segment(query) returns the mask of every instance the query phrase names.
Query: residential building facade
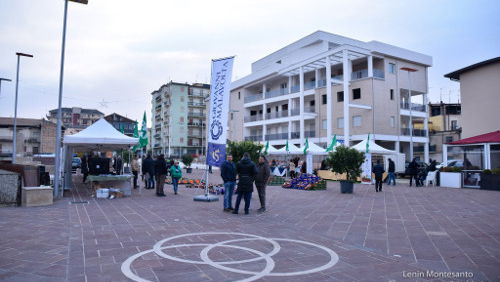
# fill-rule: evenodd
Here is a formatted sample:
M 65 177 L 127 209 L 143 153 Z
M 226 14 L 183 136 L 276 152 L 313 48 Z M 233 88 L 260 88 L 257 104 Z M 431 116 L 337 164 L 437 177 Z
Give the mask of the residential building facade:
M 428 121 L 427 109 L 428 69 L 432 64 L 432 57 L 377 41 L 364 42 L 321 31 L 317 31 L 253 63 L 251 74 L 233 82 L 231 86 L 231 108 L 237 117 L 233 116 L 229 123 L 229 139 L 237 140 L 268 141 L 273 145 L 284 145 L 287 141 L 302 146 L 307 139 L 324 147 L 337 135 L 337 139 L 349 145 L 353 145 L 358 141 L 365 139 L 370 132 L 378 144 L 388 149 L 404 153 L 410 158 L 412 152 L 410 145 L 428 147 L 427 125 L 422 129 L 415 129 L 414 124 L 420 122 L 426 125 Z M 424 154 L 427 161 L 429 153 L 426 148 Z M 241 119 L 239 124 L 233 119 Z
M 203 155 L 205 148 L 206 136 L 205 129 L 206 124 L 207 104 L 205 100 L 210 95 L 210 85 L 198 83 L 190 84 L 185 83 L 169 82 L 152 93 L 152 150 L 155 155 L 162 154 L 173 157 L 180 157 L 184 154 Z
M 462 138 L 467 138 L 500 130 L 500 57 L 496 57 L 461 69 L 445 75 L 449 79 L 460 82 L 460 92 L 462 108 Z
M 124 134 L 128 136 L 133 137 L 135 122 L 135 121 L 123 116 L 116 113 L 114 113 L 104 117 L 106 121 L 107 121 L 115 127 L 118 131 L 122 132 L 122 129 Z
M 53 153 L 55 152 L 56 128 L 56 124 L 44 119 L 39 119 L 17 118 L 16 131 L 17 131 L 16 140 L 16 156 L 23 157 L 29 157 L 35 154 Z M 13 118 L 0 117 L 0 160 L 12 160 L 13 144 Z
M 97 110 L 93 109 L 87 109 L 76 107 L 70 108 L 62 108 L 62 124 L 66 129 L 65 134 L 69 135 L 77 133 L 94 123 L 99 119 L 104 117 L 103 113 Z M 53 109 L 55 110 L 50 110 L 48 116 L 47 114 L 47 119 L 57 124 L 57 115 L 58 109 Z

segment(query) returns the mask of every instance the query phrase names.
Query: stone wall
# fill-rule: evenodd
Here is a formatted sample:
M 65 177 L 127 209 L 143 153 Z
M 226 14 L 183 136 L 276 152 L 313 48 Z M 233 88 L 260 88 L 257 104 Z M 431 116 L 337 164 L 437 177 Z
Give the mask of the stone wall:
M 20 183 L 21 179 L 19 174 L 17 173 L 4 170 L 0 170 L 0 205 L 19 205 L 20 196 L 19 198 L 20 191 Z

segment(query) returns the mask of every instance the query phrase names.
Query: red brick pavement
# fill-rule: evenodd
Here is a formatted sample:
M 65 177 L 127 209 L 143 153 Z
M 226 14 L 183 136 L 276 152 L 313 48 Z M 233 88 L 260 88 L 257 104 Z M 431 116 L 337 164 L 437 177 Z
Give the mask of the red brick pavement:
M 132 255 L 152 249 L 155 242 L 177 235 L 196 232 L 234 232 L 258 235 L 267 238 L 285 238 L 305 241 L 326 247 L 338 253 L 339 261 L 334 266 L 316 273 L 285 277 L 265 276 L 260 281 L 416 281 L 404 278 L 403 273 L 432 270 L 450 272 L 466 271 L 474 273 L 471 281 L 500 281 L 500 192 L 428 187 L 411 189 L 405 185 L 385 187 L 383 193 L 376 193 L 372 185 L 356 185 L 354 195 L 340 194 L 338 183 L 329 182 L 327 191 L 309 191 L 287 190 L 277 187 L 268 187 L 268 212 L 257 214 L 258 198 L 254 192 L 250 215 L 234 215 L 222 212 L 222 201 L 209 203 L 193 202 L 193 196 L 203 192 L 198 189 L 180 188 L 180 195 L 174 195 L 169 185 L 165 185 L 167 197 L 157 198 L 152 190 L 135 190 L 132 197 L 110 200 L 89 198 L 85 187 L 81 185 L 52 206 L 29 208 L 0 208 L 0 281 L 130 281 L 120 269 L 123 262 Z M 225 271 L 209 265 L 177 262 L 148 253 L 134 261 L 131 268 L 140 277 L 152 281 L 233 281 L 252 277 L 252 275 Z M 273 272 L 294 272 L 318 267 L 328 262 L 328 254 L 317 248 L 296 243 L 280 241 L 281 249 L 273 258 L 275 265 Z M 215 261 L 232 261 L 257 257 L 251 250 L 269 253 L 272 249 L 268 241 L 240 241 L 231 245 L 246 247 L 251 251 L 226 247 L 213 248 L 208 255 Z M 236 235 L 201 235 L 177 239 L 171 243 L 182 244 L 211 243 L 243 237 Z M 164 250 L 168 254 L 180 258 L 200 261 L 201 246 L 189 246 Z M 260 272 L 267 266 L 263 259 L 252 262 L 226 266 L 242 270 Z M 88 200 L 89 204 L 71 204 L 71 200 Z M 218 171 L 209 177 L 218 183 Z M 453 281 L 448 278 L 435 281 Z

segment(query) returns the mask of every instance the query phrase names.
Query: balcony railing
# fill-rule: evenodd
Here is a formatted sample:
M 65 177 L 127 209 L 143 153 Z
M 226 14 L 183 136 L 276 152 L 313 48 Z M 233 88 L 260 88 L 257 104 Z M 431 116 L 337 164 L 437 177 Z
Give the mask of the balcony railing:
M 248 116 L 244 117 L 244 122 L 249 122 L 258 121 L 263 119 L 263 115 L 255 115 L 251 116 Z
M 308 138 L 315 137 L 315 131 L 305 131 L 304 133 L 304 137 L 310 137 Z
M 291 139 L 296 139 L 300 138 L 300 132 L 291 132 Z
M 205 115 L 202 113 L 188 112 L 188 116 L 198 117 L 202 117 Z
M 401 109 L 404 109 L 409 110 L 411 105 L 412 112 L 413 111 L 425 112 L 426 108 L 425 105 L 413 103 L 403 102 L 401 102 L 400 105 L 401 105 Z
M 383 70 L 377 69 L 374 68 L 373 71 L 373 76 L 377 78 L 381 78 L 381 79 L 385 78 L 385 74 Z
M 245 137 L 245 141 L 262 141 L 262 135 L 255 135 L 251 136 L 247 136 Z
M 342 74 L 338 75 L 335 75 L 330 78 L 337 80 L 341 80 L 342 82 L 343 78 L 343 75 Z
M 188 126 L 197 126 L 195 127 L 205 126 L 205 123 L 201 123 L 197 122 L 196 123 L 194 122 L 190 122 L 189 121 Z
M 295 116 L 300 115 L 300 109 L 292 109 L 291 112 L 291 116 Z
M 288 111 L 280 111 L 278 112 L 266 113 L 266 119 L 272 119 L 279 118 L 288 117 Z
M 188 106 L 203 107 L 207 106 L 206 105 L 206 103 L 200 103 L 188 102 Z
M 265 97 L 268 98 L 275 97 L 288 94 L 288 88 L 277 88 L 279 89 L 272 90 L 268 92 L 265 93 Z
M 265 136 L 265 140 L 267 141 L 272 140 L 283 140 L 288 139 L 288 133 L 277 133 L 275 134 L 268 134 Z
M 306 113 L 315 113 L 315 106 L 306 106 L 308 107 L 304 107 L 305 114 Z
M 300 91 L 300 85 L 295 85 L 291 87 L 291 93 L 295 93 Z
M 316 84 L 315 81 L 307 81 L 309 82 L 305 82 L 304 85 L 304 90 L 314 89 Z
M 426 137 L 427 135 L 427 131 L 422 129 L 413 129 L 413 136 L 420 137 Z M 410 136 L 410 129 L 408 128 L 401 128 L 401 134 L 406 136 Z
M 253 95 L 245 97 L 244 102 L 247 103 L 248 103 L 260 100 L 262 99 L 262 95 L 260 94 L 256 94 L 258 95 Z
M 326 80 L 319 80 L 318 83 L 318 87 L 325 87 L 326 85 Z
M 368 71 L 366 68 L 365 70 L 353 71 L 351 75 L 351 79 L 354 80 L 363 78 L 368 77 Z

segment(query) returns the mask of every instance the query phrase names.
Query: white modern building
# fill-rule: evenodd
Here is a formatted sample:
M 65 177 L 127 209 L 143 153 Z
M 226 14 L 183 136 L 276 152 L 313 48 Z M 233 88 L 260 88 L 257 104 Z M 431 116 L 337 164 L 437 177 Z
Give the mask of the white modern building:
M 428 69 L 432 64 L 432 57 L 377 41 L 364 42 L 321 31 L 317 31 L 253 63 L 251 74 L 233 82 L 231 86 L 231 112 L 228 137 L 231 140 L 269 141 L 271 145 L 283 145 L 288 141 L 297 145 L 303 145 L 307 137 L 310 141 L 326 147 L 334 135 L 340 140 L 350 145 L 366 138 L 367 134 L 372 133 L 377 143 L 385 148 L 398 151 L 406 154 L 407 160 L 412 154 L 411 148 L 424 145 L 425 151 L 425 160 L 428 161 L 428 116 L 427 111 Z M 425 129 L 416 129 L 412 126 L 417 122 L 424 124 Z

